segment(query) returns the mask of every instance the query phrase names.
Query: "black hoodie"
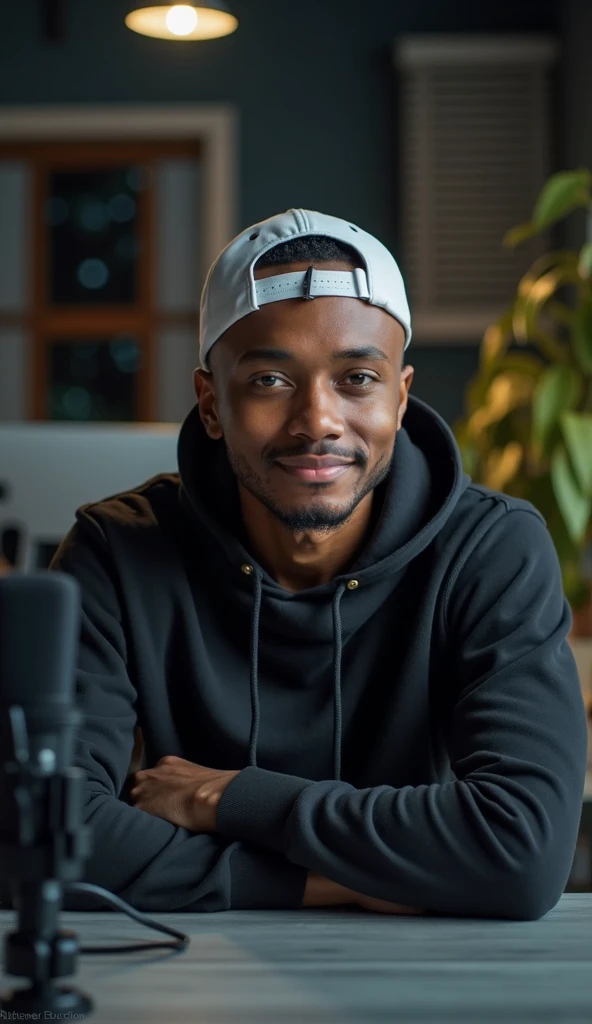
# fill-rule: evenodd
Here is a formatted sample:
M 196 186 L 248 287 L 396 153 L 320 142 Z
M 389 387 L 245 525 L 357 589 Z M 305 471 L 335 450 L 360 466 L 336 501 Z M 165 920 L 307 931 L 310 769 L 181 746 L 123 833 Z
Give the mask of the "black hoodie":
M 195 405 L 179 435 L 179 474 L 162 474 L 121 494 L 82 507 L 50 567 L 76 576 L 82 588 L 82 624 L 77 683 L 85 723 L 77 737 L 75 762 L 87 776 L 86 821 L 94 826 L 95 848 L 84 878 L 109 888 L 144 911 L 191 911 L 300 907 L 309 869 L 359 892 L 449 915 L 536 919 L 556 905 L 570 874 L 581 813 L 587 754 L 586 714 L 577 671 L 566 638 L 572 619 L 563 595 L 558 560 L 543 518 L 532 505 L 470 483 L 450 429 L 432 409 L 411 396 L 388 479 L 375 492 L 373 531 L 359 558 L 331 582 L 292 593 L 273 580 L 249 552 L 241 521 L 238 491 L 223 442 L 208 438 Z M 136 723 L 143 729 L 146 767 L 169 753 L 212 768 L 243 770 L 228 786 L 218 806 L 216 834 L 193 834 L 122 800 Z M 65 907 L 81 907 L 80 897 L 68 897 Z

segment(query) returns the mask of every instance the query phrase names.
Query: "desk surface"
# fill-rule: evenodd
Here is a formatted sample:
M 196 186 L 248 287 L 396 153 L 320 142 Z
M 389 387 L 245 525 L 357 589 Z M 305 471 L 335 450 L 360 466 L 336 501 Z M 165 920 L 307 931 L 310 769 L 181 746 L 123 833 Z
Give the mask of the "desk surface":
M 579 1024 L 592 1021 L 592 894 L 564 894 L 555 909 L 535 923 L 379 915 L 346 908 L 151 915 L 193 938 L 186 952 L 169 954 L 166 950 L 124 954 L 80 954 L 77 974 L 62 983 L 75 985 L 95 999 L 95 1013 L 87 1019 L 102 1024 L 186 1024 L 375 1024 L 452 1022 L 470 1024 L 540 1024 L 544 1021 Z M 63 912 L 60 926 L 74 928 L 81 944 L 157 941 L 167 938 L 117 912 Z M 16 926 L 16 913 L 0 910 L 0 937 Z M 23 980 L 0 974 L 0 989 L 23 987 Z

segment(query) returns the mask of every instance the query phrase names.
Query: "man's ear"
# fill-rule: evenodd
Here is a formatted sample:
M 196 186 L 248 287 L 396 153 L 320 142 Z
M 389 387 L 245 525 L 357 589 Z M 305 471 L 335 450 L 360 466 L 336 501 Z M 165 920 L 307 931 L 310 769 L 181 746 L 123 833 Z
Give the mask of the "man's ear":
M 197 367 L 194 371 L 194 388 L 196 395 L 200 417 L 210 438 L 215 439 L 222 439 L 223 433 L 217 408 L 214 378 L 212 373 Z
M 406 365 L 401 370 L 399 386 L 399 404 L 397 420 L 397 431 L 401 428 L 402 422 L 407 408 L 409 391 L 414 375 L 414 368 L 410 365 Z

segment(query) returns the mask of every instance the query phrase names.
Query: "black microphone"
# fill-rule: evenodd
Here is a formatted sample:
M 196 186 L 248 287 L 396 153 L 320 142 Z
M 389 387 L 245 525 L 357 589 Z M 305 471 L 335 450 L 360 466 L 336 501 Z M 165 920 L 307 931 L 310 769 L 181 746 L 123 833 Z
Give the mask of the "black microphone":
M 54 979 L 75 973 L 79 948 L 75 932 L 58 928 L 64 886 L 80 877 L 92 848 L 91 828 L 82 824 L 85 779 L 82 770 L 71 766 L 75 729 L 83 718 L 74 705 L 74 684 L 80 628 L 80 587 L 74 578 L 66 574 L 47 570 L 30 573 L 14 572 L 0 579 L 0 879 L 9 881 L 14 909 L 18 915 L 18 929 L 5 936 L 3 962 L 5 973 L 31 979 L 30 987 L 1 994 L 0 1009 L 30 1013 L 50 1012 L 86 1015 L 94 1008 L 89 997 L 73 988 L 54 986 Z

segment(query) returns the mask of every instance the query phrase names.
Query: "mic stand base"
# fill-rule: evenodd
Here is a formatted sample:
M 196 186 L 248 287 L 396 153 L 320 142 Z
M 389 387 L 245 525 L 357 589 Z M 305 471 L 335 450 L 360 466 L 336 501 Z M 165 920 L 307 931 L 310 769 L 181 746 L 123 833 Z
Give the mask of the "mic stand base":
M 0 1011 L 5 1012 L 11 1011 L 21 1013 L 37 1013 L 42 1020 L 45 1012 L 85 1016 L 93 1012 L 94 1006 L 93 1001 L 83 993 L 73 988 L 67 987 L 57 987 L 50 982 L 41 982 L 22 989 L 7 991 L 0 996 Z

